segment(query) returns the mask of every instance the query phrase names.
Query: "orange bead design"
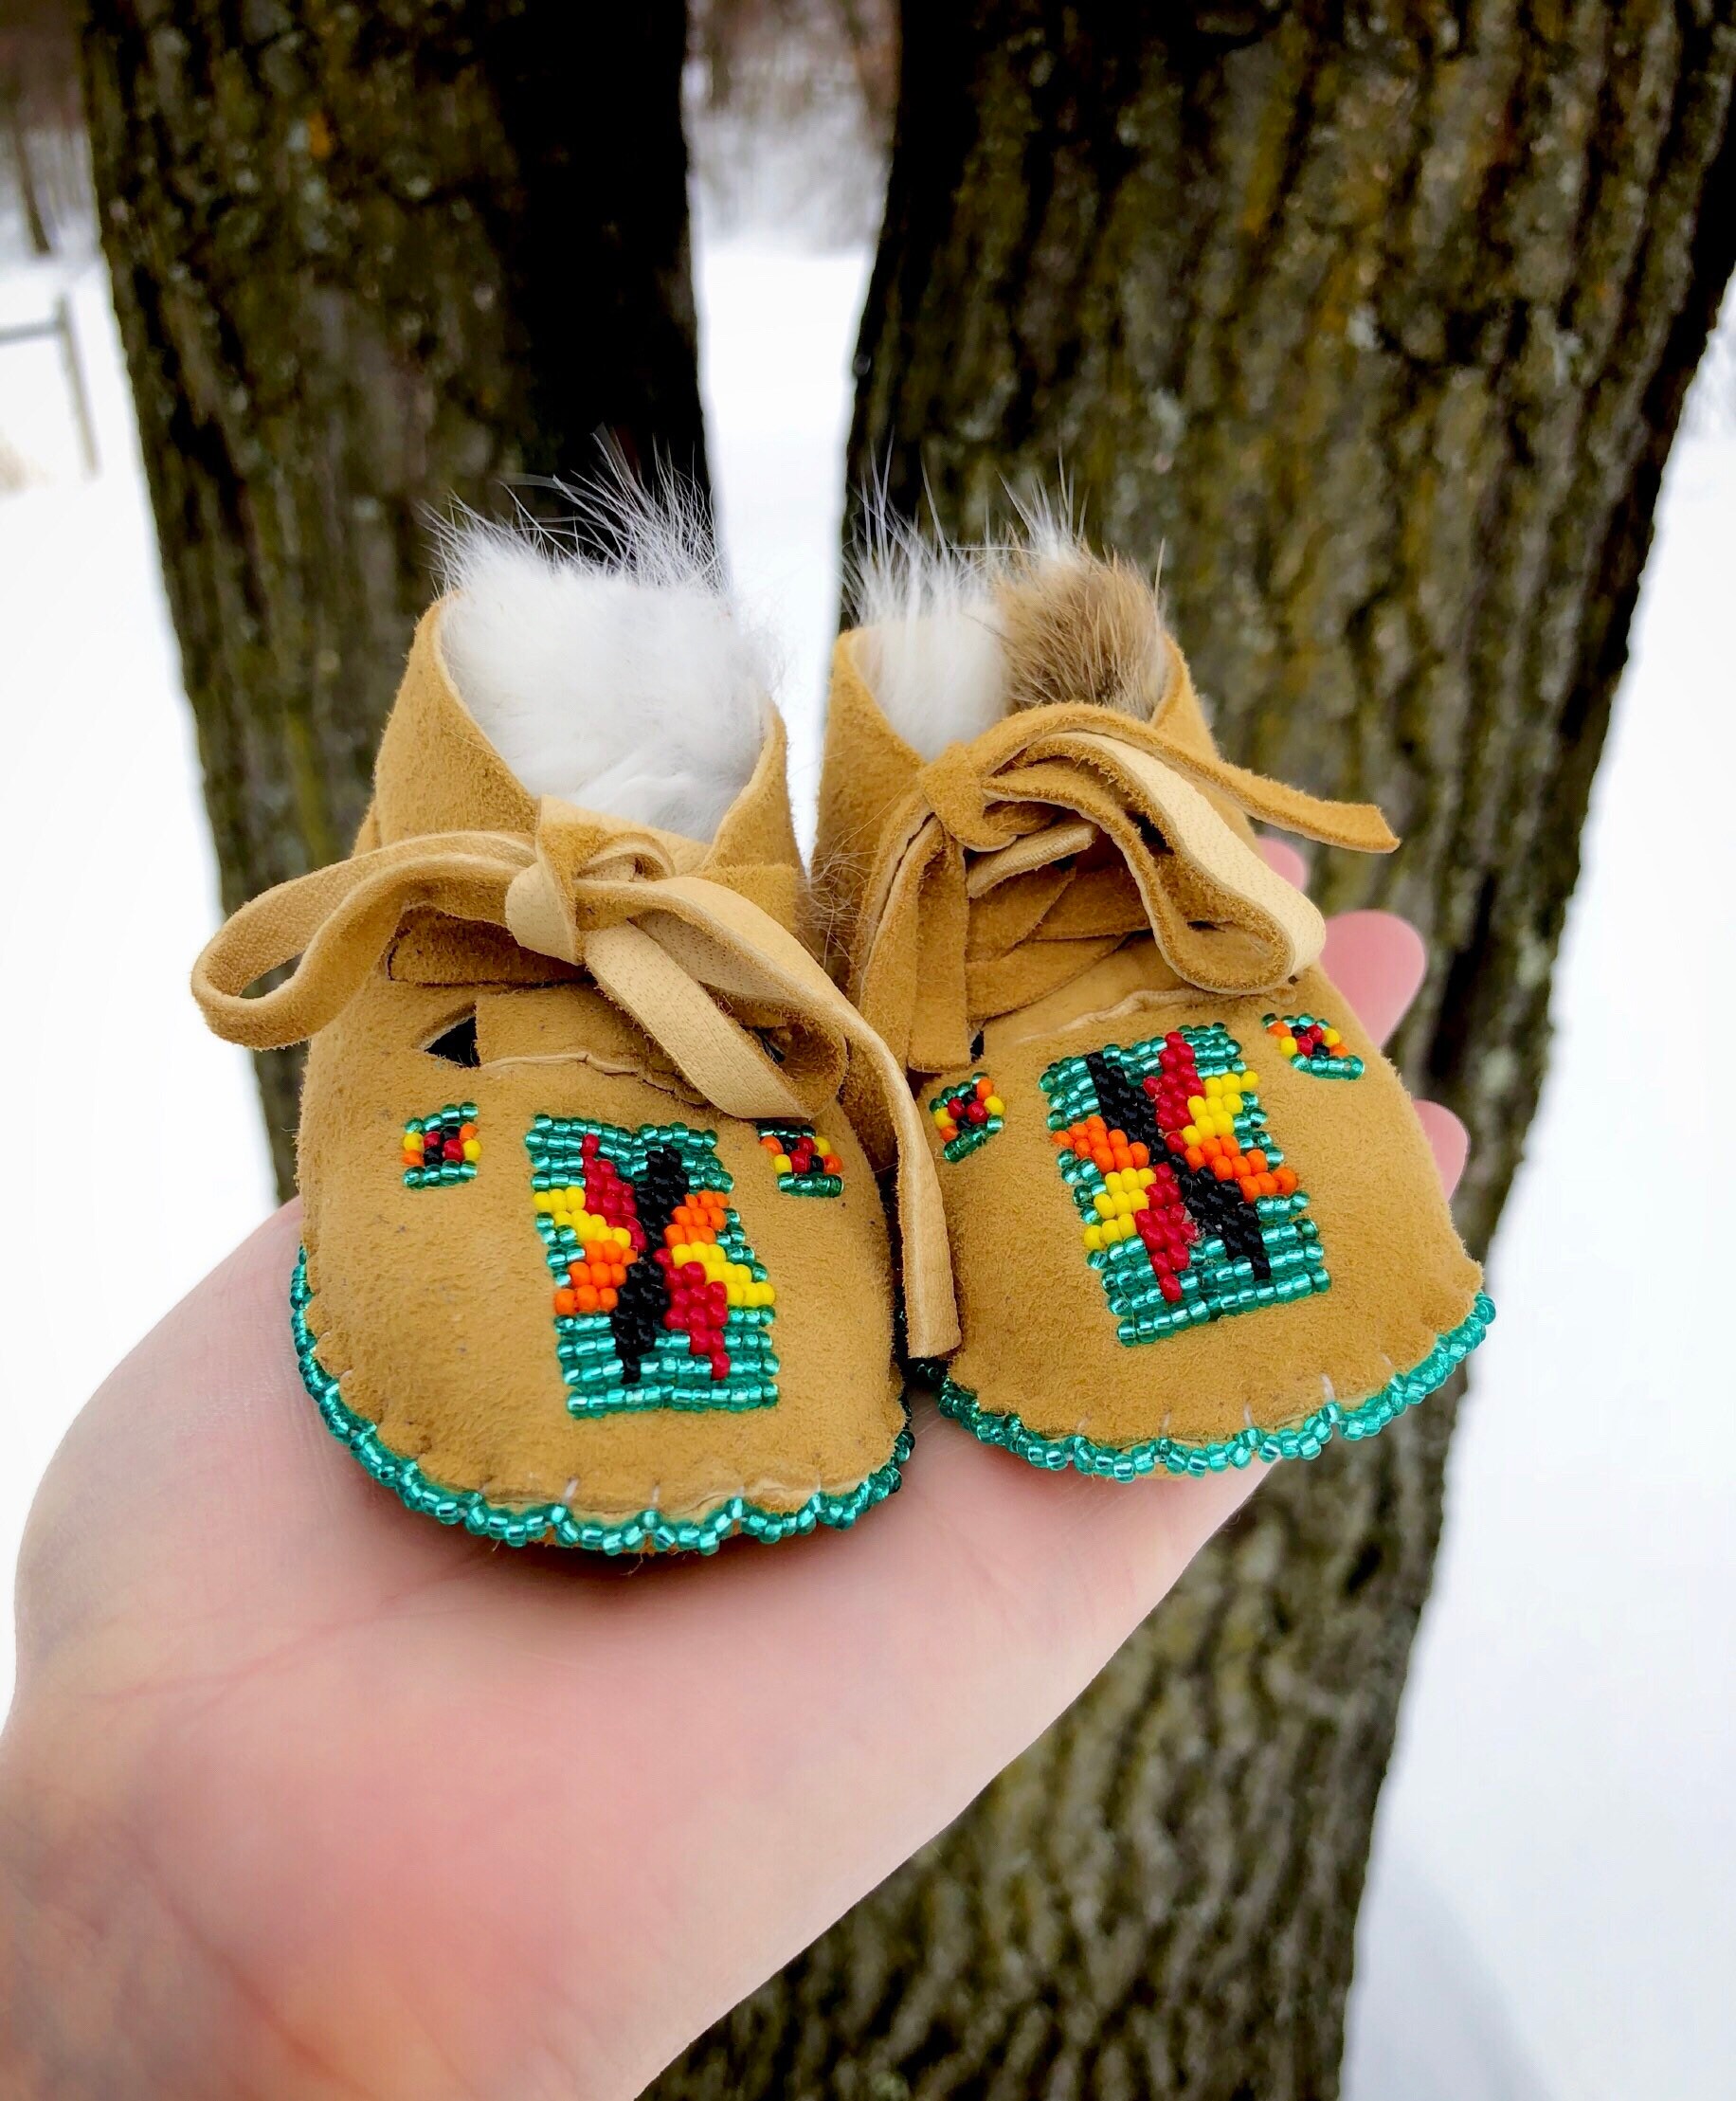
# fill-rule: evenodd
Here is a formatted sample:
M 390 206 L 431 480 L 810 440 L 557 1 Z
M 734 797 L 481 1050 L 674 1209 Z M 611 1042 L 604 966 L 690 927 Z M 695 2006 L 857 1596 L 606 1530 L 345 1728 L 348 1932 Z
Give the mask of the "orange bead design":
M 775 1404 L 777 1362 L 769 1341 L 775 1294 L 726 1198 L 732 1182 L 716 1156 L 716 1135 L 679 1124 L 627 1130 L 585 1119 L 537 1116 L 526 1141 L 533 1167 L 533 1204 L 553 1281 L 552 1302 L 558 1349 L 573 1414 L 622 1408 L 741 1409 Z

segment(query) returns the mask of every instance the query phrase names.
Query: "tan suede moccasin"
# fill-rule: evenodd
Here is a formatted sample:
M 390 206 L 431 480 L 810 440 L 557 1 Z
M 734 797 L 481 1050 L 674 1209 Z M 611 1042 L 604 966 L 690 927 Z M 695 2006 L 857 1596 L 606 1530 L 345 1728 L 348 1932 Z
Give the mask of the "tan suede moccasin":
M 787 805 L 782 724 L 761 692 L 711 691 L 703 665 L 664 660 L 727 620 L 701 579 L 634 576 L 491 540 L 421 625 L 377 760 L 374 802 L 353 858 L 276 889 L 237 913 L 200 957 L 194 989 L 213 1029 L 253 1048 L 312 1038 L 298 1141 L 306 1246 L 292 1292 L 295 1338 L 305 1384 L 330 1427 L 370 1472 L 411 1508 L 497 1541 L 619 1550 L 711 1549 L 737 1530 L 766 1541 L 852 1522 L 895 1488 L 909 1436 L 893 1350 L 894 1272 L 882 1205 L 842 1093 L 871 1103 L 896 1153 L 905 1307 L 914 1348 L 945 1351 L 956 1336 L 942 1213 L 918 1111 L 896 1066 L 794 934 L 802 880 Z M 724 806 L 697 837 L 642 819 L 685 780 Z M 638 679 L 648 710 L 687 704 L 691 721 L 646 719 L 634 750 L 604 749 L 635 705 Z M 705 749 L 706 711 L 735 712 L 729 750 Z M 544 659 L 570 690 L 527 693 Z M 287 982 L 249 998 L 246 988 L 298 956 Z
M 1052 538 L 1042 547 L 980 560 L 904 551 L 868 574 L 864 624 L 837 644 L 815 871 L 827 908 L 832 967 L 919 1092 L 945 1198 L 964 1342 L 937 1378 L 943 1412 L 1036 1464 L 1126 1478 L 1316 1453 L 1330 1436 L 1367 1436 L 1439 1384 L 1480 1337 L 1493 1312 L 1454 1229 L 1424 1136 L 1401 1083 L 1317 962 L 1325 933 L 1318 912 L 1258 856 L 1249 817 L 1341 847 L 1383 852 L 1397 843 L 1374 808 L 1321 802 L 1227 764 L 1217 752 L 1185 667 L 1143 578 Z

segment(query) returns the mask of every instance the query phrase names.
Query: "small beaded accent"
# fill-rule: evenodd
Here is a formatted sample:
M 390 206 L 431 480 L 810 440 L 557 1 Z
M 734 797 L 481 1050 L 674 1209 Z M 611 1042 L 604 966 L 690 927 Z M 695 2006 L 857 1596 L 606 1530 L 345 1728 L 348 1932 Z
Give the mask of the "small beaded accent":
M 742 1410 L 776 1404 L 778 1362 L 769 1346 L 775 1292 L 725 1197 L 732 1182 L 716 1156 L 716 1134 L 678 1123 L 628 1130 L 586 1119 L 559 1119 L 538 1114 L 527 1137 L 535 1221 L 554 1281 L 553 1307 L 559 1358 L 573 1414 L 621 1409 Z
M 817 1134 L 810 1125 L 760 1120 L 760 1144 L 772 1157 L 782 1193 L 824 1198 L 841 1197 L 843 1188 L 842 1165 L 824 1137 Z
M 342 1398 L 338 1380 L 320 1366 L 307 1313 L 312 1297 L 304 1250 L 298 1253 L 290 1291 L 292 1331 L 303 1382 L 329 1431 L 344 1444 L 371 1476 L 396 1494 L 407 1509 L 513 1549 L 544 1543 L 606 1554 L 692 1551 L 709 1556 L 736 1532 L 769 1545 L 823 1528 L 845 1530 L 900 1487 L 902 1467 L 913 1448 L 909 1426 L 900 1432 L 890 1458 L 853 1487 L 840 1492 L 817 1491 L 792 1511 L 770 1510 L 741 1494 L 724 1498 L 698 1517 L 676 1519 L 654 1506 L 616 1522 L 583 1516 L 564 1503 L 508 1504 L 491 1501 L 479 1490 L 457 1491 L 428 1477 L 414 1458 L 396 1452 L 380 1438 L 377 1424 L 349 1408 Z
M 1222 1440 L 1198 1444 L 1162 1437 L 1123 1447 L 1105 1445 L 1082 1435 L 1050 1438 L 1029 1429 L 1016 1413 L 983 1409 L 974 1394 L 942 1374 L 936 1402 L 940 1412 L 964 1425 L 982 1441 L 1003 1447 L 1042 1470 L 1057 1472 L 1071 1467 L 1085 1475 L 1120 1480 L 1135 1479 L 1159 1472 L 1198 1476 L 1262 1461 L 1315 1458 L 1335 1436 L 1353 1441 L 1370 1437 L 1438 1388 L 1482 1339 L 1496 1312 L 1488 1295 L 1478 1292 L 1464 1321 L 1439 1336 L 1426 1357 L 1360 1404 L 1327 1403 L 1296 1422 L 1271 1430 L 1250 1425 Z
M 959 1162 L 996 1135 L 1004 1129 L 1004 1105 L 987 1076 L 975 1075 L 967 1082 L 946 1089 L 930 1102 L 930 1113 L 942 1142 L 944 1157 L 949 1162 Z
M 1328 1288 L 1329 1281 L 1306 1195 L 1268 1132 L 1255 1074 L 1242 1061 L 1239 1046 L 1221 1023 L 1168 1031 L 1165 1037 L 1060 1060 L 1041 1076 L 1058 1165 L 1082 1219 L 1087 1259 L 1099 1273 L 1124 1345 L 1146 1343 L 1192 1325 L 1295 1299 Z
M 448 1186 L 475 1178 L 480 1154 L 476 1104 L 450 1105 L 425 1118 L 411 1118 L 403 1132 L 404 1184 L 412 1188 Z
M 1345 1046 L 1339 1031 L 1320 1019 L 1306 1014 L 1281 1017 L 1270 1014 L 1264 1017 L 1266 1032 L 1275 1039 L 1279 1052 L 1297 1070 L 1319 1078 L 1354 1079 L 1363 1077 L 1365 1062 Z

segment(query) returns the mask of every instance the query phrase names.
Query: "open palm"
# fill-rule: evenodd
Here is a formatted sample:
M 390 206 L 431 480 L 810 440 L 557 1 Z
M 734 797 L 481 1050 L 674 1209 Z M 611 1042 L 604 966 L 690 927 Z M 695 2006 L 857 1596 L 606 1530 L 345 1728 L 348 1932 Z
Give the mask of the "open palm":
M 407 1514 L 330 1440 L 299 1385 L 283 1305 L 298 1228 L 293 1205 L 268 1222 L 133 1352 L 82 1413 L 44 1481 L 20 1568 L 20 1693 L 0 1750 L 0 1868 L 10 1880 L 0 2045 L 9 2093 L 624 2097 L 946 1823 L 1075 1696 L 1252 1488 L 1257 1473 L 1121 1485 L 1041 1475 L 923 1415 L 904 1491 L 854 1533 L 650 1565 L 492 1548 Z M 1421 976 L 1417 936 L 1384 914 L 1333 921 L 1325 963 L 1377 1038 L 1394 1027 Z M 1456 1179 L 1463 1136 L 1444 1113 L 1424 1111 L 1444 1177 Z

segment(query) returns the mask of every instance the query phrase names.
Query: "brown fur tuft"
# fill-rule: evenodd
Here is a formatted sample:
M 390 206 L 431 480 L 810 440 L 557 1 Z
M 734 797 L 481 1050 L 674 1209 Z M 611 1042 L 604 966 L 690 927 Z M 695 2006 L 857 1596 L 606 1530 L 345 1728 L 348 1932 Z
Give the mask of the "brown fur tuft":
M 1143 575 L 1116 555 L 1103 560 L 1074 548 L 1060 553 L 1021 550 L 994 581 L 1007 672 L 1005 711 L 1059 703 L 1093 702 L 1148 720 L 1164 690 L 1169 664 L 1168 645 L 1155 591 Z

